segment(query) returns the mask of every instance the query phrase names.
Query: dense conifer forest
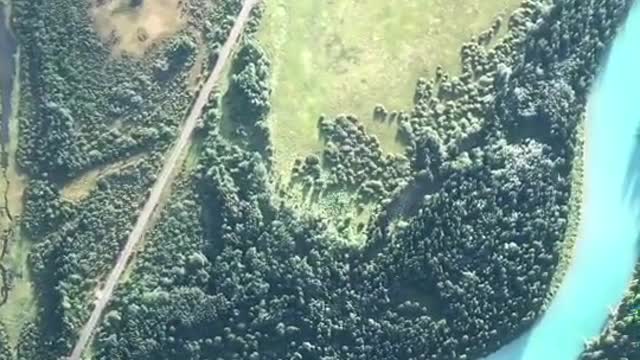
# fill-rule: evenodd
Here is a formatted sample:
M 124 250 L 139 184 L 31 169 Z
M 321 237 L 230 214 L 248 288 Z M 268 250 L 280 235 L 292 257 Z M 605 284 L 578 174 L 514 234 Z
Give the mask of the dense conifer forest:
M 95 336 L 91 358 L 103 360 L 220 359 L 302 359 L 335 360 L 477 359 L 490 354 L 528 329 L 545 309 L 554 294 L 556 273 L 563 270 L 563 252 L 570 241 L 570 197 L 575 187 L 571 177 L 581 145 L 580 132 L 588 95 L 602 60 L 631 6 L 631 0 L 524 0 L 518 10 L 460 48 L 461 73 L 453 75 L 438 67 L 431 78 L 417 78 L 413 109 L 389 112 L 381 104 L 370 110 L 379 121 L 394 121 L 406 150 L 404 154 L 387 154 L 355 115 L 318 116 L 318 130 L 325 149 L 295 162 L 291 182 L 304 187 L 312 199 L 343 191 L 356 193 L 358 206 L 372 209 L 364 223 L 352 224 L 354 216 L 320 216 L 294 204 L 272 166 L 274 154 L 269 126 L 271 61 L 255 35 L 264 6 L 256 8 L 223 85 L 210 99 L 187 159 L 120 284 Z M 194 91 L 188 84 L 201 50 L 212 59 L 199 69 L 200 75 L 209 71 L 242 3 L 238 0 L 190 0 L 182 10 L 191 21 L 174 35 L 147 50 L 143 57 L 112 53 L 110 45 L 93 32 L 88 0 L 12 0 L 15 32 L 21 45 L 18 163 L 29 178 L 24 197 L 24 211 L 17 224 L 33 243 L 29 259 L 38 304 L 36 317 L 22 328 L 15 349 L 10 347 L 5 328 L 0 323 L 0 359 L 49 360 L 67 355 L 90 311 L 95 293 L 124 243 L 167 150 L 191 104 Z M 638 345 L 637 285 L 633 288 L 612 328 L 585 353 L 584 359 L 637 358 Z M 61 195 L 65 185 L 97 168 L 122 164 L 99 179 L 86 197 L 74 202 Z M 366 239 L 356 245 L 345 240 L 354 225 Z

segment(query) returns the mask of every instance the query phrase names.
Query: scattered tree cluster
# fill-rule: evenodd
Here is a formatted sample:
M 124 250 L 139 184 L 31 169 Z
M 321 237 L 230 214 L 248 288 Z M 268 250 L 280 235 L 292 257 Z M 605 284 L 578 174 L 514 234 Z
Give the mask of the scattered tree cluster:
M 157 79 L 163 82 L 167 81 L 171 79 L 184 68 L 189 68 L 195 63 L 195 54 L 197 50 L 195 42 L 190 36 L 183 34 L 183 35 L 176 37 L 167 47 L 163 56 L 157 59 L 153 65 L 154 75 Z
M 259 121 L 264 121 L 270 109 L 270 97 L 271 89 L 269 85 L 270 63 L 264 52 L 254 40 L 248 40 L 244 44 L 234 59 L 233 68 L 233 72 L 231 76 L 229 95 L 231 102 L 229 110 L 234 118 L 238 121 L 254 125 Z
M 294 165 L 293 172 L 294 179 L 316 187 L 322 191 L 329 189 L 344 188 L 356 191 L 362 201 L 380 200 L 385 198 L 406 181 L 410 174 L 410 166 L 404 157 L 384 153 L 377 138 L 367 134 L 363 125 L 354 117 L 350 115 L 342 115 L 331 121 L 321 116 L 318 125 L 320 134 L 326 144 L 321 159 L 313 154 L 302 160 L 297 160 Z
M 266 55 L 255 40 L 249 37 L 243 44 L 233 62 L 229 88 L 224 100 L 226 114 L 229 122 L 228 126 L 233 129 L 233 137 L 248 145 L 250 150 L 260 152 L 265 158 L 270 163 L 273 153 L 273 148 L 270 143 L 270 131 L 266 120 L 271 107 L 270 100 L 271 95 L 270 78 L 270 63 Z

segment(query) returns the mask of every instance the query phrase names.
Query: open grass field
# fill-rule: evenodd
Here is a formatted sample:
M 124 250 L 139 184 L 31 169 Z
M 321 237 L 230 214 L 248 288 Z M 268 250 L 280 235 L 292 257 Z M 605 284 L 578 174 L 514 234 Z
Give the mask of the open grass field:
M 88 171 L 73 179 L 62 187 L 60 193 L 63 199 L 73 202 L 79 202 L 88 197 L 93 189 L 96 187 L 99 179 L 104 173 L 106 169 L 100 168 Z
M 345 113 L 356 114 L 365 125 L 369 132 L 376 135 L 387 152 L 401 153 L 403 148 L 396 140 L 397 131 L 394 125 L 373 120 L 372 113 L 376 104 L 382 104 L 389 110 L 411 111 L 416 80 L 421 76 L 432 76 L 438 64 L 453 73 L 459 71 L 459 51 L 463 43 L 488 28 L 499 14 L 508 15 L 520 4 L 520 0 L 267 0 L 265 16 L 258 37 L 273 63 L 273 107 L 270 119 L 276 155 L 276 171 L 286 179 L 294 159 L 322 149 L 316 126 L 318 117 L 322 114 L 329 116 Z

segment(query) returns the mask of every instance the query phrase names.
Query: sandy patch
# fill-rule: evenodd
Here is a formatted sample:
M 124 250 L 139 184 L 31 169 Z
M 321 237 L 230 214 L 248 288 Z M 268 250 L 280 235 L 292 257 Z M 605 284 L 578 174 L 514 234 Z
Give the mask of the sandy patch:
M 142 56 L 148 48 L 156 42 L 166 38 L 177 32 L 186 24 L 186 20 L 182 13 L 184 0 L 92 0 L 91 14 L 97 31 L 103 41 L 113 48 L 115 55 L 126 54 L 136 56 Z

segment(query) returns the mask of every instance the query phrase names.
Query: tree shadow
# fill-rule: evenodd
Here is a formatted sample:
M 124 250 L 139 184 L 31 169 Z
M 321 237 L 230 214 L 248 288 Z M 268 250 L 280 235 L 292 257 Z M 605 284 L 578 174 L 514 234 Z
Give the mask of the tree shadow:
M 388 218 L 388 223 L 398 218 L 409 218 L 415 216 L 422 205 L 425 197 L 438 191 L 442 187 L 443 179 L 430 179 L 419 176 L 415 178 L 400 191 L 396 195 L 385 208 Z

